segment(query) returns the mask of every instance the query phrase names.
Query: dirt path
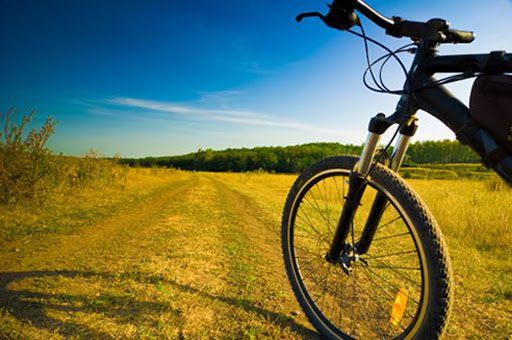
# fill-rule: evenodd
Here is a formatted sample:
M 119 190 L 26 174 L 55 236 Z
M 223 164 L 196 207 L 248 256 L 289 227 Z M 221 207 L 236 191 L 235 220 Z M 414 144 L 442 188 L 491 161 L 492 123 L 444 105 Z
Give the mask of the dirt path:
M 188 178 L 174 182 L 142 203 L 90 227 L 83 228 L 69 235 L 51 235 L 44 239 L 24 243 L 17 253 L 8 249 L 1 250 L 0 267 L 0 338 L 57 338 L 62 337 L 127 338 L 153 337 L 176 338 L 220 337 L 235 338 L 311 338 L 315 336 L 302 316 L 294 318 L 289 313 L 298 309 L 285 276 L 279 248 L 278 221 L 257 207 L 251 198 L 232 188 L 219 177 L 202 174 L 190 174 Z

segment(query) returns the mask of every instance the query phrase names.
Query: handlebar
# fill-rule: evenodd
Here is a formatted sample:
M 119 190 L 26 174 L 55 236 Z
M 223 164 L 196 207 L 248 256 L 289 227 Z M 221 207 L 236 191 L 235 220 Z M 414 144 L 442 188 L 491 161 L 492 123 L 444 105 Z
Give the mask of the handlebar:
M 387 18 L 361 0 L 335 0 L 329 6 L 330 10 L 325 16 L 319 12 L 311 12 L 299 14 L 296 19 L 299 23 L 304 17 L 319 17 L 327 26 L 342 30 L 346 30 L 361 23 L 354 11 L 355 9 L 379 26 L 385 29 L 387 34 L 397 37 L 408 37 L 414 40 L 425 40 L 440 43 L 469 43 L 473 41 L 475 37 L 473 32 L 449 29 L 449 25 L 444 19 L 432 19 L 427 22 L 417 22 L 404 20 L 399 17 Z
M 356 0 L 355 9 L 362 13 L 366 17 L 379 26 L 387 30 L 392 28 L 395 24 L 394 20 L 386 17 L 381 14 L 367 4 L 361 0 L 360 1 Z
M 408 37 L 414 40 L 426 40 L 441 43 L 470 43 L 474 40 L 475 36 L 473 32 L 449 29 L 449 24 L 443 19 L 431 19 L 425 23 L 423 22 L 406 21 L 398 17 L 394 17 L 394 26 L 386 31 L 387 34 L 397 37 Z

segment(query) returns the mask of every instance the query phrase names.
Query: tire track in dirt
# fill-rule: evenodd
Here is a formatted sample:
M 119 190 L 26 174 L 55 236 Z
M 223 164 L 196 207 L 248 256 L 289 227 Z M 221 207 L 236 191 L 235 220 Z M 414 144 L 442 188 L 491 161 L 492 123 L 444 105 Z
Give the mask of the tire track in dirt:
M 146 274 L 142 271 L 155 251 L 152 246 L 167 226 L 159 222 L 171 211 L 175 211 L 180 201 L 198 182 L 198 176 L 188 175 L 186 179 L 178 179 L 154 193 L 142 203 L 135 204 L 96 225 L 82 228 L 68 235 L 48 235 L 32 248 L 26 247 L 22 254 L 10 253 L 0 259 L 0 338 L 57 338 L 73 336 L 100 338 L 137 338 L 144 336 L 161 334 L 162 324 L 167 323 L 173 326 L 167 334 L 170 338 L 177 336 L 181 322 L 180 312 L 171 306 L 166 295 L 157 293 L 161 277 L 153 273 Z
M 160 217 L 162 210 L 165 206 L 173 203 L 177 196 L 183 195 L 183 191 L 187 190 L 198 179 L 192 176 L 191 178 L 174 182 L 158 191 L 150 198 L 141 204 L 133 207 L 128 211 L 122 211 L 96 225 L 82 228 L 70 234 L 62 235 L 49 235 L 40 241 L 32 248 L 25 248 L 22 254 L 10 252 L 5 254 L 0 261 L 0 267 L 2 271 L 14 271 L 18 269 L 31 270 L 43 270 L 49 268 L 53 270 L 66 269 L 67 264 L 71 263 L 80 256 L 85 256 L 94 251 L 116 243 L 122 244 L 125 239 L 135 239 L 137 234 L 146 234 L 151 232 L 151 225 Z
M 300 309 L 291 292 L 282 259 L 280 244 L 279 222 L 261 210 L 251 198 L 236 190 L 214 177 L 209 177 L 217 191 L 218 198 L 217 202 L 226 210 L 227 218 L 222 231 L 228 252 L 232 252 L 230 273 L 231 293 L 246 299 L 251 303 L 277 314 L 290 318 L 290 312 Z M 294 319 L 302 327 L 291 327 L 296 336 L 307 338 L 317 338 L 316 334 L 312 332 L 309 324 L 303 316 Z M 263 334 L 258 335 L 269 336 L 275 336 L 276 334 Z
M 310 338 L 315 336 L 302 317 L 295 319 L 290 316 L 290 311 L 298 308 L 290 292 L 280 256 L 279 238 L 274 221 L 255 207 L 252 200 L 209 175 L 201 173 L 188 173 L 188 178 L 173 183 L 149 199 L 94 226 L 81 229 L 69 235 L 54 235 L 47 238 L 35 249 L 24 252 L 23 258 L 0 259 L 0 325 L 0 337 L 45 338 L 58 338 L 71 336 L 101 338 L 138 338 L 142 337 L 183 338 L 213 337 L 242 338 L 264 337 L 271 338 Z
M 289 310 L 283 306 L 284 293 L 280 284 L 272 280 L 276 275 L 268 261 L 257 252 L 246 250 L 258 245 L 248 243 L 244 220 L 249 217 L 250 223 L 254 222 L 251 217 L 241 210 L 233 207 L 239 197 L 222 184 L 213 180 L 207 175 L 201 174 L 196 186 L 184 196 L 178 209 L 180 213 L 168 217 L 167 224 L 168 228 L 166 236 L 162 235 L 161 244 L 173 253 L 169 257 L 154 256 L 144 270 L 161 275 L 163 287 L 175 297 L 171 305 L 178 310 L 182 316 L 180 335 L 187 338 L 210 337 L 223 337 L 234 338 L 249 337 L 294 338 L 314 335 L 310 330 L 298 323 L 289 316 Z M 272 281 L 275 286 L 271 289 L 258 287 Z M 270 275 L 264 283 L 261 275 Z M 257 273 L 252 271 L 258 266 Z M 260 268 L 267 268 L 264 273 Z

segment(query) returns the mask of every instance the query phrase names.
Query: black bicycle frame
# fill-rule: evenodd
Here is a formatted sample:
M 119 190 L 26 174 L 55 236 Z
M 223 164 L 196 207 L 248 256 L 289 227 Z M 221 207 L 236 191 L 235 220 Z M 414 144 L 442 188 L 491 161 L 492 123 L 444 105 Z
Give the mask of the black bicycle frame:
M 460 142 L 468 145 L 482 157 L 482 163 L 497 172 L 508 184 L 512 186 L 512 154 L 503 154 L 503 149 L 489 133 L 472 120 L 469 108 L 456 98 L 443 86 L 428 86 L 435 83 L 434 73 L 443 72 L 459 72 L 472 74 L 512 72 L 512 55 L 494 51 L 489 54 L 467 55 L 437 56 L 437 43 L 424 41 L 419 46 L 404 86 L 405 93 L 400 97 L 395 113 L 386 118 L 382 113 L 372 118 L 369 127 L 369 134 L 357 168 L 352 171 L 350 178 L 350 186 L 332 243 L 326 260 L 337 263 L 343 251 L 352 251 L 362 255 L 368 251 L 382 216 L 389 202 L 383 194 L 378 193 L 373 203 L 370 213 L 359 240 L 353 249 L 347 249 L 346 242 L 352 222 L 367 184 L 367 178 L 371 172 L 371 168 L 380 136 L 393 124 L 400 124 L 400 137 L 391 159 L 390 168 L 395 171 L 399 169 L 408 146 L 410 137 L 414 135 L 416 128 L 415 114 L 420 109 L 424 110 L 440 120 L 453 131 Z

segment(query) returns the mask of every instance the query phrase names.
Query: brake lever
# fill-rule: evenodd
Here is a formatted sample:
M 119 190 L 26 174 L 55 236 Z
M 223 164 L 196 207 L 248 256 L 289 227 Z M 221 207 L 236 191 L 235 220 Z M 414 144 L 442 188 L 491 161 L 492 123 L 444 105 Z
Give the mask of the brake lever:
M 302 20 L 303 19 L 307 17 L 318 17 L 325 23 L 326 23 L 325 18 L 325 16 L 319 12 L 308 12 L 304 13 L 299 13 L 301 14 L 297 15 L 296 20 L 297 22 L 301 22 Z
M 296 22 L 301 22 L 303 18 L 310 17 L 317 17 L 321 19 L 326 26 L 340 30 L 345 30 L 351 27 L 360 23 L 358 18 L 354 11 L 348 11 L 343 8 L 333 7 L 332 5 L 328 5 L 330 9 L 329 13 L 325 16 L 319 12 L 308 12 L 299 14 L 296 18 Z

